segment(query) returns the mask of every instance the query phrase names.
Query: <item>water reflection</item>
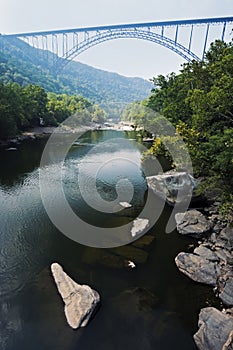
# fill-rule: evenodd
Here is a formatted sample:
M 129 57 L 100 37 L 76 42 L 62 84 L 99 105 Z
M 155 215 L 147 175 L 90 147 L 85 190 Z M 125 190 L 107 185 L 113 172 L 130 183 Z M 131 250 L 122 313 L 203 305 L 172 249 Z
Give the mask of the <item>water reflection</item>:
M 51 223 L 43 207 L 40 196 L 38 180 L 38 167 L 45 140 L 23 144 L 16 153 L 0 151 L 1 170 L 0 178 L 0 314 L 1 350 L 56 350 L 92 350 L 97 347 L 102 350 L 116 350 L 121 349 L 138 350 L 167 349 L 194 350 L 195 346 L 191 336 L 196 328 L 199 309 L 204 306 L 211 293 L 208 287 L 197 285 L 179 273 L 174 263 L 174 257 L 194 240 L 181 237 L 176 234 L 166 235 L 164 229 L 171 210 L 166 207 L 158 222 L 148 233 L 146 241 L 138 241 L 122 249 L 99 249 L 84 247 L 63 236 Z M 102 307 L 96 316 L 87 328 L 74 332 L 66 324 L 62 303 L 52 280 L 49 267 L 53 261 L 58 261 L 72 277 L 80 283 L 89 284 L 101 293 Z M 82 201 L 76 181 L 77 177 L 77 166 L 97 143 L 116 138 L 128 137 L 132 139 L 138 138 L 133 132 L 129 135 L 110 131 L 99 131 L 88 133 L 72 147 L 65 162 L 63 182 L 67 197 L 73 207 L 84 217 L 90 215 L 90 208 Z M 112 166 L 110 162 L 105 172 L 100 169 L 99 174 L 100 193 L 105 185 L 111 189 L 102 196 L 114 196 L 111 186 L 116 182 L 116 169 L 120 168 L 124 172 L 124 166 L 118 163 Z M 142 145 L 132 140 L 128 148 L 123 147 L 116 151 L 121 159 L 127 153 L 134 163 L 139 164 Z M 56 200 L 56 164 L 45 169 L 48 173 L 49 181 L 47 192 L 53 204 Z M 144 202 L 145 180 L 139 170 L 134 179 L 138 192 L 134 200 L 140 208 L 140 201 Z M 111 157 L 110 149 L 106 149 L 100 154 L 90 154 L 87 176 L 91 176 L 93 162 L 103 160 L 105 156 Z M 133 218 L 125 215 L 123 210 L 122 215 L 114 215 L 108 220 L 120 224 Z M 130 254 L 137 260 L 136 268 L 132 270 L 126 268 L 124 261 Z M 96 214 L 91 216 L 98 222 L 103 219 Z M 133 167 L 128 171 L 135 172 Z

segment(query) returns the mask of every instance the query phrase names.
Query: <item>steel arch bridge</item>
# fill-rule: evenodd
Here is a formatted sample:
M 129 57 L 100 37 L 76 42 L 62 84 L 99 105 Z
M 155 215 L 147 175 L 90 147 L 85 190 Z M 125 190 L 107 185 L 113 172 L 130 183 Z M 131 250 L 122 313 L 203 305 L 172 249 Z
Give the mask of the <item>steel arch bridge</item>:
M 210 40 L 213 41 L 217 39 L 224 40 L 226 35 L 232 32 L 233 24 L 233 17 L 222 17 L 218 18 L 209 18 L 155 22 L 145 23 L 139 23 L 115 25 L 82 28 L 48 31 L 14 34 L 6 34 L 1 36 L 6 39 L 17 38 L 21 39 L 30 45 L 38 49 L 52 61 L 51 65 L 57 72 L 83 52 L 96 45 L 111 40 L 123 38 L 131 38 L 145 40 L 161 45 L 171 50 L 179 55 L 187 61 L 196 60 L 198 61 L 203 59 Z M 200 46 L 194 43 L 194 36 L 199 29 L 198 37 Z M 49 55 L 50 50 L 53 54 Z

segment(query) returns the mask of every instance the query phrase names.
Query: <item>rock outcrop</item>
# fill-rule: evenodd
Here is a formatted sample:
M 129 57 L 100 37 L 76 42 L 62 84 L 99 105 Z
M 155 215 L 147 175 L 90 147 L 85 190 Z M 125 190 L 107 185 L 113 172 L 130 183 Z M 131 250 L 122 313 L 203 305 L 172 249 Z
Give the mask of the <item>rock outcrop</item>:
M 176 264 L 181 272 L 195 281 L 214 286 L 214 291 L 220 298 L 227 307 L 233 306 L 233 228 L 228 226 L 227 220 L 222 217 L 218 210 L 220 202 L 215 200 L 209 207 L 203 208 L 206 217 L 195 210 L 190 210 L 184 214 L 180 213 L 175 216 L 178 231 L 183 234 L 190 234 L 196 236 L 200 239 L 199 246 L 194 249 L 193 253 L 180 253 L 175 259 Z M 233 350 L 233 309 L 228 309 L 221 312 L 213 307 L 208 307 L 201 310 L 199 317 L 199 330 L 194 336 L 195 342 L 199 350 Z M 209 232 L 208 236 L 203 234 Z
M 199 350 L 228 350 L 232 349 L 233 341 L 232 343 L 233 329 L 233 319 L 232 315 L 222 312 L 212 307 L 209 307 L 202 309 L 199 315 L 199 320 L 198 324 L 199 328 L 198 332 L 194 335 L 194 339 L 197 346 Z
M 195 248 L 193 253 L 180 253 L 175 259 L 176 264 L 180 271 L 195 281 L 198 282 L 214 286 L 217 293 L 222 301 L 227 306 L 233 306 L 233 244 L 232 246 L 233 228 L 227 227 L 222 229 L 218 235 L 214 231 L 210 237 L 205 239 L 199 246 Z
M 65 304 L 65 315 L 68 323 L 71 327 L 75 329 L 86 326 L 87 324 L 100 302 L 100 297 L 98 293 L 90 287 L 86 285 L 81 285 L 73 281 L 63 270 L 61 266 L 57 263 L 53 263 L 51 266 L 51 270 L 56 284 L 59 292 Z
M 194 209 L 192 210 L 188 210 L 187 212 L 183 213 L 177 213 L 175 216 L 176 223 L 178 232 L 184 235 L 187 235 L 200 236 L 204 234 L 210 230 L 210 223 L 205 217 L 202 213 Z
M 183 203 L 183 202 L 191 199 L 193 191 L 197 186 L 197 182 L 191 175 L 186 172 L 180 172 L 170 171 L 160 175 L 156 175 L 147 177 L 147 183 L 149 188 L 157 195 L 164 200 L 169 204 L 173 206 L 177 203 Z

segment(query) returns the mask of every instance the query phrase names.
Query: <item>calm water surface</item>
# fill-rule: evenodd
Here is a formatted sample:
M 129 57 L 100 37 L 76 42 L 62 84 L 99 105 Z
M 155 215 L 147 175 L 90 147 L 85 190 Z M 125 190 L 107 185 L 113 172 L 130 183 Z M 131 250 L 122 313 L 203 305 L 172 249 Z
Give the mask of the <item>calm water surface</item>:
M 215 302 L 211 290 L 207 287 L 194 283 L 179 272 L 174 263 L 175 256 L 181 251 L 187 251 L 189 245 L 196 241 L 179 236 L 176 232 L 165 234 L 165 227 L 171 211 L 166 206 L 157 224 L 146 234 L 155 238 L 149 246 L 139 246 L 147 258 L 132 271 L 124 266 L 116 266 L 114 258 L 126 253 L 120 250 L 90 248 L 74 242 L 59 232 L 50 221 L 43 207 L 40 195 L 38 170 L 40 159 L 46 140 L 42 139 L 24 143 L 14 152 L 0 151 L 0 350 L 91 350 L 97 348 L 101 350 L 166 350 L 170 349 L 189 350 L 196 349 L 192 336 L 197 329 L 198 311 L 210 302 Z M 73 145 L 64 164 L 64 189 L 68 200 L 73 209 L 85 220 L 92 220 L 93 224 L 106 227 L 119 226 L 132 220 L 142 210 L 146 197 L 146 181 L 140 166 L 141 152 L 140 142 L 129 141 L 127 148 L 122 141 L 117 149 L 103 148 L 90 152 L 97 144 L 113 138 L 135 139 L 135 134 L 112 131 L 93 131 L 87 133 Z M 102 303 L 100 310 L 86 328 L 75 331 L 69 328 L 64 317 L 63 304 L 57 291 L 50 273 L 50 264 L 55 261 L 62 264 L 66 272 L 81 284 L 88 284 L 101 293 Z M 103 215 L 88 206 L 83 200 L 77 184 L 77 166 L 85 158 L 87 165 L 87 185 L 92 173 L 92 164 L 106 158 L 113 151 L 118 161 L 113 164 L 109 163 L 98 173 L 97 186 L 103 198 L 111 201 L 116 197 L 115 183 L 123 175 L 131 178 L 135 190 L 133 200 L 134 210 L 123 210 L 120 215 L 114 214 Z M 56 189 L 56 168 L 52 165 L 46 168 L 50 182 L 47 191 L 48 198 L 55 199 Z M 132 159 L 132 163 L 126 167 L 121 160 L 127 158 Z M 136 249 L 131 243 L 131 248 Z

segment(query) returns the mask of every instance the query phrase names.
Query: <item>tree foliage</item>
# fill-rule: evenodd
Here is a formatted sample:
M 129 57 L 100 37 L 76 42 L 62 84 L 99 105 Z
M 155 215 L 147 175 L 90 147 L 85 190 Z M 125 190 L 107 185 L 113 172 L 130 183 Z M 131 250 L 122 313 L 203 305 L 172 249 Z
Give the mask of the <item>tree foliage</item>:
M 156 132 L 156 123 L 160 122 L 158 115 L 159 114 L 167 119 L 175 126 L 176 130 L 185 142 L 192 160 L 194 171 L 196 176 L 204 176 L 210 179 L 215 180 L 215 184 L 221 188 L 227 193 L 232 193 L 233 187 L 233 72 L 233 42 L 227 43 L 219 40 L 212 44 L 203 61 L 198 62 L 194 61 L 184 64 L 179 74 L 172 73 L 167 76 L 160 75 L 152 79 L 154 87 L 150 96 L 142 103 L 146 106 L 157 113 L 152 122 L 150 117 L 144 116 L 145 121 L 144 126 L 153 125 Z M 157 155 L 167 152 L 162 136 L 158 135 L 151 150 L 147 153 Z M 128 111 L 128 116 L 134 121 L 133 114 Z M 176 143 L 176 135 L 171 142 Z
M 10 83 L 6 84 L 0 83 L 0 139 L 9 138 L 25 130 L 30 127 L 34 127 L 42 125 L 47 126 L 56 126 L 70 116 L 75 114 L 77 125 L 85 125 L 93 122 L 100 123 L 105 120 L 105 115 L 104 111 L 82 96 L 69 96 L 65 94 L 57 95 L 53 93 L 48 93 L 38 85 L 28 85 L 24 88 L 17 83 Z

